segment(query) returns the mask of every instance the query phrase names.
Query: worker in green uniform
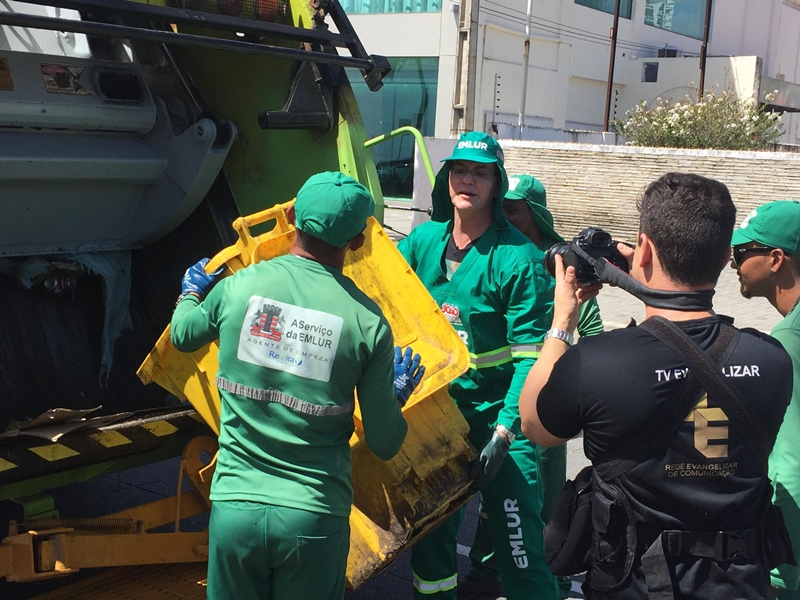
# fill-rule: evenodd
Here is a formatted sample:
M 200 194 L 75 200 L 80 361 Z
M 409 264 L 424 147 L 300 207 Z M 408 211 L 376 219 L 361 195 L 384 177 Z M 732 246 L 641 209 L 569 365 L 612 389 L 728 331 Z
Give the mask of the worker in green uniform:
M 800 431 L 800 307 L 800 202 L 783 200 L 767 203 L 750 212 L 732 236 L 732 268 L 736 269 L 740 280 L 741 292 L 745 298 L 765 297 L 784 318 L 773 328 L 771 335 L 780 342 L 793 360 L 793 393 L 769 459 L 769 476 L 774 488 L 773 503 L 781 509 L 796 557 L 800 557 L 800 453 L 797 446 L 797 438 Z M 800 566 L 784 564 L 771 571 L 773 591 L 779 600 L 800 600 Z
M 219 366 L 217 382 L 221 398 L 219 453 L 211 488 L 210 547 L 207 594 L 209 599 L 341 600 L 344 596 L 346 562 L 349 546 L 348 516 L 353 498 L 349 441 L 353 431 L 354 390 L 357 390 L 367 445 L 378 457 L 387 460 L 398 452 L 408 429 L 400 408 L 423 376 L 418 357 L 394 347 L 390 326 L 379 308 L 342 271 L 345 255 L 364 244 L 363 230 L 375 204 L 367 188 L 339 172 L 314 174 L 298 192 L 295 205 L 296 235 L 289 254 L 248 266 L 212 287 L 217 274 L 205 274 L 206 259 L 187 270 L 171 324 L 171 341 L 181 351 L 193 351 L 219 338 Z
M 478 132 L 462 133 L 451 156 L 445 159 L 434 184 L 432 220 L 417 227 L 397 246 L 469 348 L 470 370 L 451 383 L 449 390 L 470 426 L 469 440 L 481 453 L 469 471 L 474 475 L 473 489 L 480 491 L 508 600 L 555 600 L 559 596 L 557 583 L 544 560 L 541 483 L 539 479 L 539 449 L 521 435 L 517 400 L 526 376 L 535 360 L 548 327 L 553 296 L 553 283 L 545 268 L 542 252 L 506 221 L 501 204 L 508 188 L 501 147 L 491 136 Z M 415 545 L 411 553 L 415 599 L 455 600 L 457 591 L 456 535 L 463 513 L 457 514 Z
M 520 231 L 544 253 L 552 246 L 565 241 L 554 229 L 552 215 L 547 207 L 546 191 L 542 183 L 536 178 L 526 174 L 509 176 L 509 188 L 502 205 L 505 214 L 509 222 Z M 503 589 L 486 522 L 486 512 L 480 509 L 478 524 L 470 554 L 470 570 L 459 590 L 458 600 L 470 600 L 490 595 L 503 596 Z M 550 520 L 556 502 L 566 481 L 567 457 L 567 445 L 563 444 L 550 448 L 540 447 L 541 465 L 541 478 L 543 485 L 543 499 L 542 518 L 545 524 Z M 596 335 L 605 331 L 596 298 L 592 298 L 581 306 L 577 330 L 581 337 Z M 571 577 L 558 577 L 562 598 L 567 598 L 571 590 Z

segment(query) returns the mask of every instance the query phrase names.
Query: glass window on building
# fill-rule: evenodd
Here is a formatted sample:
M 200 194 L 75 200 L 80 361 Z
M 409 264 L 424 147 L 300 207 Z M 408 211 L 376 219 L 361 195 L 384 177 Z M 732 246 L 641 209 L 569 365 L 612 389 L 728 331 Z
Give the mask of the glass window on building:
M 643 65 L 643 71 L 642 82 L 658 82 L 658 74 L 659 62 L 644 62 Z
M 703 39 L 706 2 L 695 0 L 646 0 L 645 15 L 645 24 L 697 39 Z
M 402 13 L 440 12 L 442 7 L 442 0 L 341 0 L 341 4 L 344 10 L 348 14 Z
M 426 136 L 434 136 L 438 75 L 438 57 L 390 58 L 392 70 L 384 80 L 383 88 L 377 92 L 369 92 L 360 71 L 347 69 L 369 139 L 403 126 L 413 126 Z M 404 135 L 373 147 L 373 155 L 384 195 L 397 198 L 411 198 L 413 185 L 414 139 L 411 135 Z
M 615 7 L 615 0 L 574 0 L 576 4 L 602 11 L 613 15 Z M 620 5 L 620 17 L 630 19 L 631 17 L 631 12 L 632 0 L 621 0 Z

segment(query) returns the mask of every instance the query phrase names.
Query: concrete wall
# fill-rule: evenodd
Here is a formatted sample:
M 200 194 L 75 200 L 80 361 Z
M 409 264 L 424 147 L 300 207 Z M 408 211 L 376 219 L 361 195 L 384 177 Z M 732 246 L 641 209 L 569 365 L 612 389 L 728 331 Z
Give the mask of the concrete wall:
M 443 13 L 403 13 L 401 14 L 378 14 L 350 15 L 349 18 L 360 40 L 369 54 L 403 57 L 424 57 L 437 56 L 445 49 L 442 45 L 441 32 Z
M 601 226 L 619 238 L 635 239 L 638 228 L 637 198 L 647 184 L 670 171 L 691 172 L 720 180 L 727 185 L 737 206 L 739 221 L 753 208 L 765 202 L 780 199 L 800 199 L 800 155 L 768 152 L 737 152 L 698 150 L 683 150 L 500 140 L 505 156 L 507 173 L 529 173 L 541 180 L 546 188 L 548 204 L 554 215 L 556 228 L 566 239 L 588 226 Z
M 720 180 L 727 185 L 738 210 L 739 222 L 752 208 L 769 201 L 783 199 L 800 199 L 800 154 L 775 152 L 739 152 L 704 150 L 689 150 L 524 141 L 500 139 L 508 175 L 529 173 L 542 181 L 547 192 L 548 205 L 554 216 L 556 230 L 568 239 L 587 226 L 601 226 L 619 238 L 634 239 L 638 230 L 638 215 L 636 204 L 639 195 L 650 182 L 670 171 L 690 172 Z M 415 154 L 414 207 L 429 208 L 431 189 L 417 148 Z M 425 142 L 435 171 L 441 168 L 441 160 L 452 153 L 455 140 L 426 138 Z M 413 220 L 414 226 L 427 220 L 424 214 L 416 213 Z
M 800 81 L 800 3 L 795 0 L 727 0 L 723 3 L 715 3 L 719 8 L 714 9 L 710 46 L 710 52 L 714 54 L 739 55 L 758 55 L 764 59 L 765 75 L 773 77 L 778 73 L 784 74 L 787 81 Z

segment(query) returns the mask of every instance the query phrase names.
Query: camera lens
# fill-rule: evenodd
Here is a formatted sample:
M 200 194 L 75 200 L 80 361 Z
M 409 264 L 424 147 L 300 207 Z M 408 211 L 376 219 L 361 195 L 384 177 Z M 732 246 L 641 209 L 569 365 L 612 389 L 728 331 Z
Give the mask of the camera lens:
M 545 264 L 546 268 L 552 277 L 555 277 L 555 256 L 560 255 L 563 257 L 565 253 L 569 250 L 570 245 L 567 243 L 556 243 L 547 250 L 545 254 Z

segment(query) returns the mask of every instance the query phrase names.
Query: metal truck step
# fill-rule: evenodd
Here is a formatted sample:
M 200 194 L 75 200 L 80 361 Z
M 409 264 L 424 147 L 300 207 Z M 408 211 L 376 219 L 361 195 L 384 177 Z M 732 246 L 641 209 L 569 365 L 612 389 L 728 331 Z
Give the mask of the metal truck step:
M 27 435 L 20 435 L 0 440 L 0 500 L 16 498 L 23 488 L 26 495 L 54 487 L 48 484 L 48 479 L 58 485 L 85 478 L 78 477 L 79 470 L 99 466 L 132 457 L 160 452 L 160 458 L 179 455 L 187 441 L 196 436 L 206 434 L 210 431 L 193 410 L 181 407 L 137 412 L 121 421 L 96 428 L 85 428 L 65 434 L 55 442 Z M 145 462 L 156 460 L 145 458 Z M 70 472 L 76 476 L 70 479 Z M 109 464 L 108 471 L 114 470 Z
M 73 584 L 66 585 L 59 590 L 36 596 L 34 600 L 73 600 L 77 598 L 87 600 L 206 600 L 206 563 L 188 563 L 111 569 L 101 574 Z

